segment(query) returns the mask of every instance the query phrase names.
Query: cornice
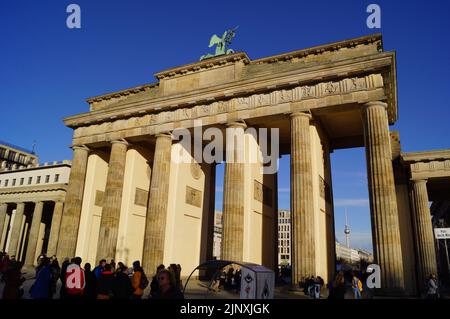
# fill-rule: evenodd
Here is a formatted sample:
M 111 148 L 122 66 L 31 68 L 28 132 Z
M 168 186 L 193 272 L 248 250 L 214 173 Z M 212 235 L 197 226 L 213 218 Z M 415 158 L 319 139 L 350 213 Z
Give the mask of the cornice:
M 153 75 L 160 80 L 166 78 L 170 78 L 174 77 L 178 75 L 182 75 L 199 71 L 212 68 L 216 66 L 221 66 L 234 63 L 238 61 L 242 61 L 246 64 L 250 63 L 250 59 L 245 52 L 239 52 L 231 54 L 227 54 L 204 60 L 188 64 L 182 66 L 176 67 L 161 71 Z
M 393 52 L 384 52 L 371 55 L 297 69 L 273 74 L 265 75 L 198 90 L 194 93 L 188 93 L 172 96 L 163 97 L 121 105 L 113 108 L 105 108 L 64 118 L 65 125 L 73 128 L 122 118 L 126 118 L 179 108 L 185 106 L 191 106 L 208 102 L 222 100 L 227 98 L 243 96 L 251 94 L 294 86 L 300 84 L 308 84 L 360 74 L 378 71 L 391 70 L 394 56 Z M 395 112 L 390 113 L 396 115 L 396 104 L 389 103 L 391 109 L 395 108 Z M 395 122 L 397 116 L 390 116 L 390 123 Z
M 377 34 L 367 36 L 363 36 L 358 38 L 349 39 L 327 44 L 316 46 L 310 48 L 293 51 L 285 53 L 257 59 L 251 61 L 251 64 L 258 64 L 275 63 L 281 61 L 288 61 L 295 58 L 303 58 L 312 55 L 323 54 L 321 53 L 337 51 L 344 48 L 351 48 L 355 47 L 359 45 L 365 45 L 375 43 L 377 43 L 377 47 L 379 52 L 383 52 L 382 39 L 382 33 Z
M 406 164 L 421 162 L 426 162 L 444 160 L 449 160 L 450 158 L 450 149 L 443 149 L 441 150 L 423 151 L 419 152 L 415 152 L 401 153 L 401 158 L 403 163 L 408 163 Z

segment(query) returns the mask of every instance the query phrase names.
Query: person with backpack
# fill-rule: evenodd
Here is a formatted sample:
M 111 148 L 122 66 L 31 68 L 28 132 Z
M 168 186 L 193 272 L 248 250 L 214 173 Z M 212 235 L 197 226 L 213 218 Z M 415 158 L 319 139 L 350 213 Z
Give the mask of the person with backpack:
M 133 264 L 132 286 L 134 290 L 132 297 L 132 299 L 140 299 L 142 298 L 144 289 L 148 286 L 149 282 L 141 266 L 139 261 L 134 261 Z
M 72 263 L 67 266 L 65 278 L 65 288 L 66 298 L 71 299 L 80 299 L 83 297 L 85 286 L 85 273 L 81 266 L 82 260 L 79 256 L 72 259 Z
M 361 299 L 362 286 L 362 282 L 361 281 L 357 276 L 355 272 L 353 273 L 352 282 L 352 286 L 354 293 L 354 299 Z

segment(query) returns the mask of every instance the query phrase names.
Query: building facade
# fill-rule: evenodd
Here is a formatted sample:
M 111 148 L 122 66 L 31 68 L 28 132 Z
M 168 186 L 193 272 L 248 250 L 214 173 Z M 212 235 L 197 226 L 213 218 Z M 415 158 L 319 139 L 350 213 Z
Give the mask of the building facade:
M 23 168 L 32 166 L 37 165 L 39 161 L 38 156 L 34 152 L 18 146 L 2 141 L 0 141 L 0 172 L 8 169 Z
M 19 168 L 0 171 L 0 250 L 4 251 L 17 260 L 22 261 L 27 267 L 35 265 L 38 256 L 43 253 L 50 255 L 56 254 L 56 248 L 59 237 L 59 233 L 65 197 L 69 180 L 71 165 L 71 161 L 63 161 L 31 166 L 26 168 Z
M 280 210 L 278 213 L 278 265 L 291 265 L 291 216 L 290 211 L 286 210 Z
M 149 275 L 161 264 L 180 263 L 186 275 L 202 261 L 212 259 L 215 211 L 215 164 L 199 160 L 192 148 L 184 146 L 175 132 L 181 128 L 191 132 L 208 128 L 240 131 L 241 148 L 225 159 L 222 243 L 220 257 L 228 260 L 253 262 L 275 269 L 278 257 L 277 251 L 278 209 L 276 173 L 263 173 L 263 161 L 250 162 L 246 159 L 263 153 L 262 141 L 251 131 L 259 128 L 278 129 L 278 155 L 290 154 L 291 211 L 291 245 L 290 254 L 293 282 L 297 283 L 312 275 L 331 280 L 335 270 L 335 242 L 330 153 L 337 149 L 365 146 L 375 261 L 381 268 L 381 291 L 386 294 L 414 293 L 414 287 L 426 273 L 434 270 L 429 212 L 426 182 L 431 187 L 438 187 L 437 172 L 446 178 L 450 160 L 446 152 L 422 155 L 401 153 L 398 135 L 388 129 L 397 119 L 396 54 L 383 49 L 381 34 L 377 34 L 253 60 L 242 52 L 218 56 L 156 73 L 157 82 L 91 98 L 87 112 L 65 118 L 65 124 L 74 130 L 72 142 L 73 158 L 56 251 L 59 258 L 79 256 L 92 264 L 103 258 L 112 258 L 128 263 L 140 259 Z M 5 216 L 14 206 L 21 216 L 25 206 L 14 198 L 2 199 L 0 215 Z M 188 162 L 176 162 L 171 154 L 182 155 Z M 21 226 L 14 226 L 11 234 L 18 238 Z M 232 135 L 225 143 L 233 144 L 238 140 Z M 211 146 L 205 142 L 200 145 L 200 151 Z M 232 161 L 242 155 L 244 162 Z M 34 205 L 37 213 L 41 205 Z M 416 279 L 416 268 L 421 275 Z

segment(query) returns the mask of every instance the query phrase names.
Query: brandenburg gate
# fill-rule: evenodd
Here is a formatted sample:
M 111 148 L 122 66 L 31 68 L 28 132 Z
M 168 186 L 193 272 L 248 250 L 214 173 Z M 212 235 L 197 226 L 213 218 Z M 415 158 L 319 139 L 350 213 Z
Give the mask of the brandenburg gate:
M 290 180 L 292 227 L 292 263 L 294 284 L 314 274 L 329 281 L 335 274 L 335 242 L 330 154 L 335 149 L 365 147 L 375 261 L 380 266 L 382 287 L 385 292 L 401 293 L 409 289 L 405 281 L 415 262 L 410 257 L 414 252 L 413 238 L 410 218 L 409 207 L 397 205 L 397 198 L 409 192 L 397 185 L 393 165 L 393 135 L 388 128 L 397 121 L 396 54 L 383 51 L 381 35 L 377 34 L 253 60 L 242 52 L 224 54 L 156 73 L 157 82 L 87 99 L 90 111 L 65 118 L 65 124 L 74 130 L 72 145 L 73 159 L 56 252 L 59 258 L 76 255 L 94 264 L 103 258 L 129 263 L 141 259 L 148 274 L 152 274 L 158 264 L 180 263 L 185 276 L 202 261 L 212 258 L 215 181 L 215 163 L 197 162 L 191 149 L 181 148 L 172 133 L 181 127 L 194 132 L 200 119 L 204 130 L 211 127 L 222 129 L 239 128 L 245 130 L 243 147 L 232 156 L 247 156 L 261 152 L 261 140 L 247 132 L 249 128 L 277 128 L 279 133 L 279 155 L 290 154 Z M 223 220 L 222 259 L 258 263 L 275 269 L 277 253 L 277 173 L 265 174 L 260 170 L 264 163 L 225 162 L 223 205 Z M 189 163 L 176 163 L 170 155 L 175 149 L 193 160 Z

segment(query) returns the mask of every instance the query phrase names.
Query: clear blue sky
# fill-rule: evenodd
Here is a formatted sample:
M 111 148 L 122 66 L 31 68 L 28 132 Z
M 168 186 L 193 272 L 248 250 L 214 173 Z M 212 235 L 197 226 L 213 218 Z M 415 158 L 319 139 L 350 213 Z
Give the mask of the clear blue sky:
M 37 140 L 36 148 L 42 162 L 72 158 L 69 147 L 73 131 L 63 125 L 62 117 L 88 111 L 88 106 L 84 98 L 155 81 L 153 73 L 167 68 L 195 61 L 208 50 L 207 45 L 211 34 L 223 32 L 227 27 L 240 26 L 232 46 L 237 51 L 245 51 L 252 59 L 382 31 L 385 50 L 396 50 L 398 67 L 399 121 L 392 129 L 400 129 L 403 151 L 413 151 L 450 147 L 448 130 L 450 90 L 450 73 L 448 33 L 450 29 L 450 1 L 257 1 L 110 1 L 12 1 L 0 0 L 0 100 L 1 112 L 0 139 L 28 148 Z M 335 151 L 332 156 L 333 178 L 337 235 L 342 239 L 344 206 L 348 207 L 354 245 L 370 248 L 370 225 L 365 163 L 363 149 Z M 281 159 L 279 208 L 289 208 L 289 157 Z M 66 6 L 71 3 L 80 4 L 82 12 L 82 30 L 71 30 L 66 27 Z M 382 10 L 382 30 L 368 29 L 366 25 L 366 8 L 369 3 L 378 3 Z

